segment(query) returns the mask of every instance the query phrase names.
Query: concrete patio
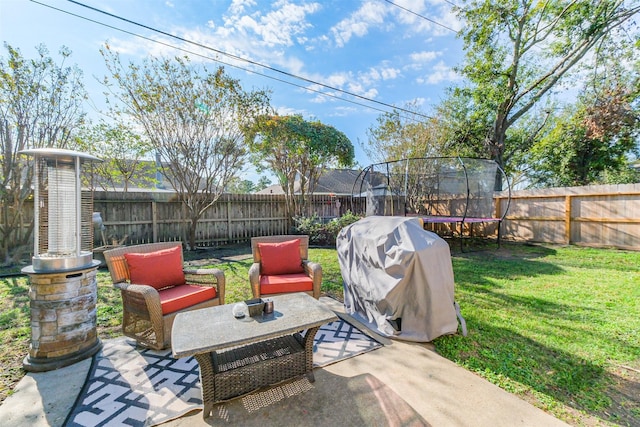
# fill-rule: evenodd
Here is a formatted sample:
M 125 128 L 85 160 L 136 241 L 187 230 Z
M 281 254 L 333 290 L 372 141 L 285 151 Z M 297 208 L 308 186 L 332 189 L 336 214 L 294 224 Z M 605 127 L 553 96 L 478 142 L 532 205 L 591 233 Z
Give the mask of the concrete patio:
M 438 355 L 431 345 L 386 340 L 385 347 L 315 370 L 316 380 L 295 396 L 251 407 L 247 402 L 251 395 L 224 404 L 224 412 L 203 421 L 201 411 L 194 411 L 163 426 L 249 425 L 264 426 L 329 426 L 333 425 L 374 426 L 426 425 L 435 426 L 567 426 L 565 423 Z M 6 399 L 0 407 L 0 425 L 4 427 L 27 427 L 62 426 L 81 389 L 90 366 L 90 360 L 85 360 L 71 366 L 50 372 L 26 375 L 16 388 L 15 393 Z M 328 298 L 320 298 L 336 312 L 342 311 L 342 304 Z

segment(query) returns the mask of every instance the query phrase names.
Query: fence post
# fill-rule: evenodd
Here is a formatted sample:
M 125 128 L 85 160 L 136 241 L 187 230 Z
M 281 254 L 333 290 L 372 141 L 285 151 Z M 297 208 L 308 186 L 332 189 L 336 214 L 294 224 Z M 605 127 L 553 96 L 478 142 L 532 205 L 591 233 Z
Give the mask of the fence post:
M 157 204 L 155 200 L 152 200 L 152 239 L 153 243 L 159 242 L 158 241 L 158 233 L 157 208 Z
M 565 198 L 565 244 L 571 244 L 571 221 L 572 211 L 571 213 L 572 207 L 572 195 L 566 195 Z
M 227 195 L 227 225 L 228 233 L 227 242 L 228 244 L 232 242 L 232 223 L 231 219 L 232 215 L 231 216 L 232 211 L 231 206 L 231 197 Z

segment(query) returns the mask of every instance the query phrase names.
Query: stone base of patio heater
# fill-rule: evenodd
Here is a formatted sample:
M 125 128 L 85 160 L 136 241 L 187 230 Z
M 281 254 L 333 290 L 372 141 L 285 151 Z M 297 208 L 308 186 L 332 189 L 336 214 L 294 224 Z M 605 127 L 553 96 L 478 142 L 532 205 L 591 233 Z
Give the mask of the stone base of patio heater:
M 71 271 L 38 273 L 34 271 L 32 265 L 21 270 L 30 277 L 31 339 L 29 351 L 23 362 L 23 368 L 29 372 L 43 372 L 64 367 L 93 356 L 103 347 L 98 337 L 96 324 L 97 280 L 96 274 L 100 261 L 92 261 L 90 266 Z

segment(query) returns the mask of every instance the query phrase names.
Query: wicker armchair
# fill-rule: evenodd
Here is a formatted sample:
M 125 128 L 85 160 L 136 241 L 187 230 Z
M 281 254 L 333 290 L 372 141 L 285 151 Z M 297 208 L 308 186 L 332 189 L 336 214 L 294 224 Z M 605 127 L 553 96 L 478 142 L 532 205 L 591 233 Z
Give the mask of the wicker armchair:
M 269 295 L 274 295 L 279 293 L 303 291 L 317 299 L 320 297 L 322 278 L 322 268 L 320 264 L 308 260 L 308 256 L 309 236 L 303 235 L 279 235 L 275 236 L 253 237 L 251 243 L 253 258 L 253 263 L 249 270 L 249 278 L 254 298 Z M 299 250 L 303 271 L 300 275 L 302 279 L 311 279 L 312 285 L 304 288 L 305 290 L 298 289 L 294 278 L 294 283 L 290 282 L 282 288 L 289 287 L 291 290 L 273 292 L 274 287 L 270 286 L 271 290 L 267 290 L 261 285 L 270 280 L 278 282 L 278 276 L 268 276 L 267 278 L 262 269 L 262 256 L 259 248 L 259 244 L 264 243 L 281 243 L 290 241 L 296 239 L 300 239 Z M 281 275 L 286 280 L 285 276 L 291 279 L 294 275 Z M 278 285 L 274 288 L 278 290 Z
M 165 289 L 158 290 L 152 286 L 130 283 L 130 273 L 125 254 L 147 254 L 162 250 L 180 247 L 180 262 L 183 263 L 181 242 L 163 242 L 121 247 L 105 251 L 104 255 L 114 286 L 121 290 L 123 305 L 123 320 L 122 329 L 125 336 L 132 338 L 144 346 L 159 350 L 170 347 L 171 341 L 171 329 L 176 315 L 181 312 L 217 305 L 224 304 L 225 290 L 225 277 L 223 271 L 218 269 L 185 269 L 184 273 L 187 284 L 215 288 L 215 297 L 188 307 L 164 315 L 161 300 L 161 294 Z M 172 288 L 177 288 L 183 285 L 179 285 Z

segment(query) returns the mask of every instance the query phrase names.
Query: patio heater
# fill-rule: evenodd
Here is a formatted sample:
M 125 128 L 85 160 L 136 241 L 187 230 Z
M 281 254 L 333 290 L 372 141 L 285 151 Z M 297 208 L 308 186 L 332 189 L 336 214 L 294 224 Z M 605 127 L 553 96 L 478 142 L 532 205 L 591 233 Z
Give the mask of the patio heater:
M 93 241 L 93 196 L 91 191 L 82 191 L 81 182 L 83 167 L 93 161 L 102 161 L 96 157 L 71 150 L 43 148 L 24 150 L 20 153 L 34 157 L 34 254 L 31 265 L 22 270 L 30 279 L 31 338 L 29 352 L 23 362 L 24 369 L 33 372 L 41 372 L 64 367 L 92 356 L 103 346 L 97 336 L 96 321 L 97 281 L 96 275 L 99 261 L 94 261 L 92 253 Z

